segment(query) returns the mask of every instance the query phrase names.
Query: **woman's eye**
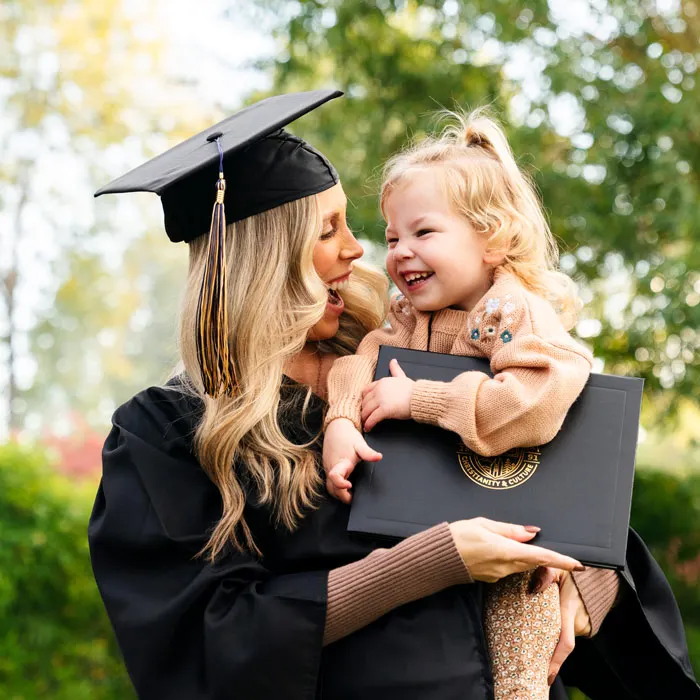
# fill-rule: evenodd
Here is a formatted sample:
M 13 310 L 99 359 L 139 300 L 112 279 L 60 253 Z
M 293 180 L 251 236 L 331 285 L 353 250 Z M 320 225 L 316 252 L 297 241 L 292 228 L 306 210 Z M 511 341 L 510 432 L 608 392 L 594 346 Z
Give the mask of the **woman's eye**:
M 324 232 L 320 237 L 321 240 L 327 240 L 331 238 L 336 234 L 338 229 L 337 228 L 333 228 L 328 231 Z

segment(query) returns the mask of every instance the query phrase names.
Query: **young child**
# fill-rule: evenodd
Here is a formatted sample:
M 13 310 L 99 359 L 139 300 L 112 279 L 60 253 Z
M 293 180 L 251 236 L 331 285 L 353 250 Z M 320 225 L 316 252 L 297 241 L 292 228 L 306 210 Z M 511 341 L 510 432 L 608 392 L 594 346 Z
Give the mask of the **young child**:
M 395 156 L 387 165 L 380 203 L 386 223 L 387 271 L 401 293 L 392 300 L 388 326 L 366 335 L 355 355 L 337 359 L 328 378 L 329 396 L 323 459 L 330 493 L 349 503 L 350 474 L 360 459 L 376 460 L 382 457 L 368 447 L 361 434 L 385 419 L 411 419 L 457 432 L 468 448 L 484 456 L 498 455 L 514 447 L 542 445 L 553 439 L 588 378 L 592 359 L 589 351 L 567 334 L 575 319 L 577 299 L 573 282 L 557 269 L 558 251 L 532 184 L 516 164 L 503 132 L 493 121 L 479 112 L 458 118 L 458 125 Z M 560 633 L 558 591 L 555 585 L 534 596 L 526 594 L 528 575 L 520 574 L 488 587 L 485 623 L 497 699 L 545 700 L 549 695 L 546 672 Z M 408 380 L 395 360 L 390 364 L 391 376 L 372 383 L 379 348 L 382 344 L 451 354 L 489 358 L 494 377 L 467 371 L 449 382 Z

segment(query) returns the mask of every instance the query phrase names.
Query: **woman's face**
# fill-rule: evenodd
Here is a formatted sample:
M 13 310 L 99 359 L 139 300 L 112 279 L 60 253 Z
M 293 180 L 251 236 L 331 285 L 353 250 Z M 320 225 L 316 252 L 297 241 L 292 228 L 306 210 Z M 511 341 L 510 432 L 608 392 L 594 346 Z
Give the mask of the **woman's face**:
M 364 251 L 348 227 L 346 217 L 347 199 L 340 183 L 317 195 L 323 218 L 322 232 L 314 248 L 313 261 L 316 272 L 326 284 L 329 290 L 327 303 L 324 316 L 309 332 L 308 339 L 314 341 L 326 340 L 335 336 L 339 327 L 339 319 L 345 306 L 339 293 L 347 285 L 352 269 L 352 262 L 361 257 Z

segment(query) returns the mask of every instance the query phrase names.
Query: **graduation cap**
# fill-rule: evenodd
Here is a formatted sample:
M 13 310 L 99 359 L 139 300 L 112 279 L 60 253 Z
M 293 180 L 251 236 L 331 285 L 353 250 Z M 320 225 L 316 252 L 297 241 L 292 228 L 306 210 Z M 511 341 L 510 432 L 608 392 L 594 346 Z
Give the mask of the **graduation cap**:
M 336 90 L 317 90 L 270 97 L 247 107 L 116 179 L 96 192 L 95 197 L 108 193 L 153 192 L 161 196 L 166 233 L 172 242 L 190 241 L 209 232 L 209 250 L 199 298 L 197 351 L 205 392 L 214 397 L 235 392 L 236 364 L 229 351 L 229 329 L 226 298 L 225 239 L 226 221 L 235 222 L 295 200 L 325 191 L 339 182 L 338 174 L 328 159 L 303 140 L 285 131 L 283 127 L 326 102 L 344 94 Z

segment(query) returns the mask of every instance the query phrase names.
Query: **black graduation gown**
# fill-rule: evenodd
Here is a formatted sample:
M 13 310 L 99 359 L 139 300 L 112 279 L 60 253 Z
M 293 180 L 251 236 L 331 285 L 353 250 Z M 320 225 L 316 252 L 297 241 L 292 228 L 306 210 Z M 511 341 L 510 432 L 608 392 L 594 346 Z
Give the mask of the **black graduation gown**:
M 328 570 L 364 557 L 372 546 L 347 537 L 348 506 L 326 497 L 292 535 L 273 525 L 269 511 L 249 499 L 245 515 L 264 558 L 230 552 L 213 565 L 196 556 L 221 513 L 220 496 L 191 453 L 191 440 L 201 409 L 197 401 L 173 388 L 153 388 L 143 391 L 117 410 L 103 453 L 103 476 L 89 526 L 89 543 L 94 574 L 132 680 L 141 700 L 314 700 L 488 700 L 494 696 L 481 623 L 482 588 L 480 584 L 453 587 L 393 611 L 363 629 L 323 649 Z M 569 683 L 580 687 L 594 698 L 700 698 L 690 667 L 680 617 L 668 584 L 640 540 L 632 533 L 622 601 L 610 615 L 596 639 L 580 641 L 561 674 Z M 298 411 L 283 421 L 290 438 L 304 441 L 309 433 L 302 429 Z M 306 426 L 313 433 L 319 426 L 323 405 L 317 400 Z M 550 697 L 562 700 L 567 697 L 559 678 Z

